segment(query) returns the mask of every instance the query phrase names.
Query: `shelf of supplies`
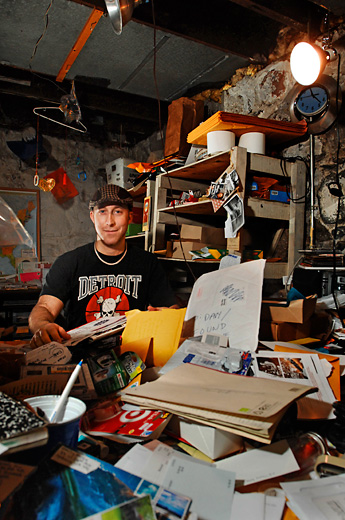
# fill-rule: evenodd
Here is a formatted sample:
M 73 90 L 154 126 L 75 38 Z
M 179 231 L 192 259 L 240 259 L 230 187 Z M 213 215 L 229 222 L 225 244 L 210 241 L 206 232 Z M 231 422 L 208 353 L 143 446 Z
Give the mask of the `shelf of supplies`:
M 174 170 L 170 170 L 167 175 L 172 178 L 180 178 L 194 180 L 216 180 L 223 171 L 229 166 L 230 158 L 230 150 L 219 154 L 215 154 L 188 165 L 177 168 Z
M 248 217 L 253 217 L 275 219 L 288 221 L 290 216 L 290 209 L 289 204 L 276 201 L 273 201 L 251 197 L 245 199 L 245 215 Z M 196 202 L 186 203 L 175 206 L 175 208 L 171 206 L 159 209 L 158 213 L 177 214 L 200 215 L 226 215 L 226 210 L 222 207 L 216 212 L 214 212 L 211 200 L 209 199 Z

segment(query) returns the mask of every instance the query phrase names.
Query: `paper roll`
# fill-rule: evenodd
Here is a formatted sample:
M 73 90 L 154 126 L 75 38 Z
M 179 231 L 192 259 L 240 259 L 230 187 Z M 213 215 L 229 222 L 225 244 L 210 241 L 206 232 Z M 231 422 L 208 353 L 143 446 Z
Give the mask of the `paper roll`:
M 258 132 L 249 132 L 240 136 L 239 142 L 239 146 L 247 149 L 248 152 L 253 153 L 261 154 L 265 155 L 265 134 Z
M 233 147 L 235 146 L 235 133 L 228 131 L 215 131 L 207 133 L 207 154 L 213 154 L 225 151 L 229 151 Z

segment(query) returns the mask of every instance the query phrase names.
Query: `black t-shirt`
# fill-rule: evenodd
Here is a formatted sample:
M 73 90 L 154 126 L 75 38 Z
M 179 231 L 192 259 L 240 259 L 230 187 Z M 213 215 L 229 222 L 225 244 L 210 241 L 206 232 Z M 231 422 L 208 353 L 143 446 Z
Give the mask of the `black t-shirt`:
M 54 263 L 49 271 L 41 295 L 51 295 L 60 299 L 64 304 L 65 325 L 68 330 L 102 317 L 110 317 L 116 313 L 121 314 L 131 309 L 145 310 L 148 305 L 159 306 L 170 306 L 176 303 L 175 297 L 162 267 L 156 257 L 151 253 L 127 243 L 127 252 L 123 259 L 114 265 L 108 265 L 100 261 L 95 254 L 93 242 L 73 250 L 61 255 Z M 118 257 L 109 257 L 98 253 L 104 260 L 111 263 L 116 262 L 122 255 Z

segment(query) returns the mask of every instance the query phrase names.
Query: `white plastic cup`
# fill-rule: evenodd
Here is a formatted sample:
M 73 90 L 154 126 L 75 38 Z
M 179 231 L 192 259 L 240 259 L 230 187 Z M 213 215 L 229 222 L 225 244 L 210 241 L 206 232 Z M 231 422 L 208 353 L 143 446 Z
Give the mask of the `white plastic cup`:
M 74 397 L 68 397 L 63 416 L 61 421 L 47 425 L 49 434 L 48 443 L 37 449 L 40 451 L 40 455 L 49 453 L 51 451 L 60 443 L 73 448 L 77 447 L 78 442 L 79 430 L 81 419 L 86 410 L 86 406 L 84 402 Z M 57 402 L 60 397 L 59 395 L 46 395 L 42 396 L 37 396 L 25 399 L 25 400 L 36 412 L 38 408 L 43 411 L 48 419 L 49 419 Z
M 241 135 L 240 137 L 238 145 L 240 147 L 246 148 L 248 152 L 253 153 L 265 155 L 265 134 L 260 132 L 249 132 Z
M 207 133 L 207 153 L 211 155 L 212 154 L 228 151 L 235 146 L 235 133 L 230 131 L 213 131 Z

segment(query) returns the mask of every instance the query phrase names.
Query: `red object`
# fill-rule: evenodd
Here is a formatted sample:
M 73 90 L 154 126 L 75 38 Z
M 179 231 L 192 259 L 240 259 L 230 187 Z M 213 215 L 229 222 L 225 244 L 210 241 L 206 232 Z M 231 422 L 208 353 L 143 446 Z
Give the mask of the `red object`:
M 55 187 L 50 191 L 54 196 L 59 204 L 62 204 L 68 200 L 78 195 L 79 193 L 65 171 L 62 167 L 44 177 L 45 179 L 52 178 L 56 181 Z

